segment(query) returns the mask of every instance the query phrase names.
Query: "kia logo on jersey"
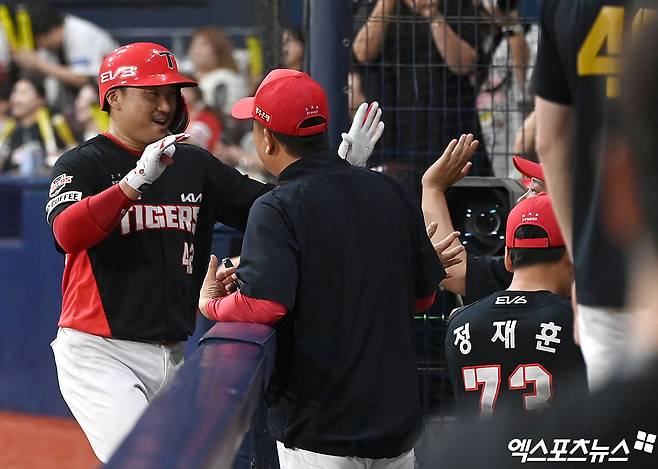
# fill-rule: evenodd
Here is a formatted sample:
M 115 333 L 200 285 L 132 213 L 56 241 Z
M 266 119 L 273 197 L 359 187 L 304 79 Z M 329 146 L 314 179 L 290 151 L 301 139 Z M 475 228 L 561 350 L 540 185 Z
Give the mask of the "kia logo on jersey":
M 199 203 L 202 199 L 202 194 L 199 194 L 190 193 L 186 194 L 181 194 L 181 202 L 186 203 L 184 202 L 193 203 Z
M 112 70 L 105 72 L 101 73 L 100 78 L 101 83 L 106 83 L 106 82 L 115 80 L 117 78 L 128 78 L 137 76 L 137 66 L 120 66 L 117 70 L 113 71 Z

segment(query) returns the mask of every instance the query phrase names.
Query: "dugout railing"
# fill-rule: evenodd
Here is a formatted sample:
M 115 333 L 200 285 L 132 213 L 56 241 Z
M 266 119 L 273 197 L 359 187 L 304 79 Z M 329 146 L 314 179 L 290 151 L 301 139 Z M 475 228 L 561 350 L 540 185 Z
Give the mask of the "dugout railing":
M 274 460 L 265 461 L 273 450 L 273 441 L 267 438 L 263 428 L 262 396 L 272 371 L 275 357 L 276 337 L 274 330 L 266 325 L 240 323 L 218 323 L 201 339 L 198 351 L 189 358 L 168 389 L 157 396 L 107 465 L 108 468 L 234 468 L 243 469 L 254 467 L 263 468 L 276 467 Z M 246 433 L 251 430 L 248 441 L 243 445 Z

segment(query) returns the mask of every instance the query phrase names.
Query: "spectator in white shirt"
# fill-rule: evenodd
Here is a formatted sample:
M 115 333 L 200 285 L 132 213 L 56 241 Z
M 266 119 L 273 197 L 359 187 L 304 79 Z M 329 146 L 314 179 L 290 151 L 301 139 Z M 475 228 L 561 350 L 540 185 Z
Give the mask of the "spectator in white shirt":
M 77 90 L 89 82 L 89 77 L 96 77 L 104 57 L 116 48 L 117 44 L 108 33 L 93 23 L 75 16 L 62 14 L 50 6 L 37 4 L 28 7 L 37 51 L 21 50 L 13 53 L 13 59 L 25 71 L 40 73 L 46 77 L 46 94 L 49 105 L 57 107 L 66 107 L 71 104 Z

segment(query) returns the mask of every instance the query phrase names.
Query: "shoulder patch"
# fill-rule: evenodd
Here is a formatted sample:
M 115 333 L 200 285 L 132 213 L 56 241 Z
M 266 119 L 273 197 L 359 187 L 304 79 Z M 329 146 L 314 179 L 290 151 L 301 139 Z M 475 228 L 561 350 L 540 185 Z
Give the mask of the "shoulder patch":
M 51 183 L 49 193 L 49 198 L 52 198 L 58 195 L 66 185 L 72 182 L 74 176 L 70 176 L 64 173 L 56 177 Z

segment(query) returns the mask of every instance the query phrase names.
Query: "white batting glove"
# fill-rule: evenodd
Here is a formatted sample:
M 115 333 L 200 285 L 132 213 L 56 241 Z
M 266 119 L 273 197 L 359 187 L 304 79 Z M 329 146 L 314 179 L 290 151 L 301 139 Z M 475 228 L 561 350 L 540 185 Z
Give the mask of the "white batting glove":
M 173 162 L 172 158 L 175 151 L 174 143 L 180 142 L 190 137 L 190 134 L 180 133 L 181 134 L 170 135 L 159 140 L 147 146 L 143 152 L 134 169 L 129 172 L 122 180 L 133 189 L 140 192 L 143 185 L 148 184 L 152 184 L 164 171 L 166 167 Z
M 373 102 L 370 106 L 364 101 L 358 108 L 354 116 L 352 124 L 348 133 L 342 133 L 342 141 L 338 149 L 338 155 L 349 162 L 354 166 L 359 166 L 364 167 L 373 150 L 375 145 L 382 135 L 385 125 L 380 121 L 382 112 L 377 102 Z

